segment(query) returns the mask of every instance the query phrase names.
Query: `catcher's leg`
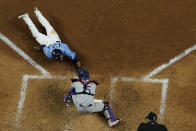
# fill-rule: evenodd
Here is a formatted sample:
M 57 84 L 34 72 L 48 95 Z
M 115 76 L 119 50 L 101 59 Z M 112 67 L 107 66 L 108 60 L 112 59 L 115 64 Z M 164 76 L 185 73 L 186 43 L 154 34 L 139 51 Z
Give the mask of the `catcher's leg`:
M 27 13 L 24 14 L 19 16 L 18 19 L 22 18 L 28 26 L 33 36 L 40 45 L 44 45 L 48 46 L 49 41 L 48 40 L 47 36 L 39 32 L 38 30 L 32 21 Z
M 43 26 L 45 27 L 47 33 L 47 37 L 48 36 L 55 41 L 60 41 L 60 39 L 58 35 L 54 29 L 47 20 L 37 8 L 36 9 L 35 7 L 34 12 L 36 15 L 39 21 L 42 25 Z
M 120 119 L 115 119 L 114 115 L 110 107 L 108 102 L 104 102 L 104 107 L 103 111 L 105 116 L 108 121 L 108 125 L 111 127 L 113 127 L 119 124 L 120 123 Z
M 119 124 L 120 122 L 120 120 L 119 119 L 115 119 L 114 115 L 110 107 L 108 102 L 103 102 L 105 103 L 101 102 L 94 102 L 93 112 L 103 112 L 105 117 L 108 121 L 108 123 L 109 127 L 113 127 Z

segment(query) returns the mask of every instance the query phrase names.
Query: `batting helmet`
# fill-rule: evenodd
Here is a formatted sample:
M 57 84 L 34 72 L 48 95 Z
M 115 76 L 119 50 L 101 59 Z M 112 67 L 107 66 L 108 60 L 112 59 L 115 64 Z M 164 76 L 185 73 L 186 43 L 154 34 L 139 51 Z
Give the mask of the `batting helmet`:
M 155 120 L 154 121 L 157 119 L 157 115 L 155 113 L 151 112 L 144 118 L 151 120 Z
M 62 55 L 62 51 L 59 49 L 55 49 L 52 51 L 52 55 L 55 60 L 60 60 L 60 56 Z
M 78 68 L 78 76 L 79 80 L 83 80 L 86 81 L 90 79 L 89 72 L 86 70 L 82 68 Z

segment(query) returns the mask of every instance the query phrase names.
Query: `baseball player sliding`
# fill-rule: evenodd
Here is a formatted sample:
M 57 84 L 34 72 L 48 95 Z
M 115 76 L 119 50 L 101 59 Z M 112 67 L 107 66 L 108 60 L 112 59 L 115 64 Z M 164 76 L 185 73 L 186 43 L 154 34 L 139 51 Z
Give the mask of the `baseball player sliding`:
M 62 61 L 64 57 L 68 57 L 75 62 L 77 67 L 80 67 L 80 61 L 76 55 L 76 53 L 70 50 L 70 48 L 65 43 L 61 43 L 61 41 L 58 35 L 54 29 L 42 14 L 36 7 L 34 10 L 34 12 L 42 26 L 45 27 L 47 35 L 45 35 L 39 32 L 30 18 L 28 14 L 29 13 L 26 13 L 22 15 L 18 16 L 18 19 L 22 18 L 28 26 L 33 36 L 40 45 L 41 45 L 39 49 L 44 51 L 45 55 L 50 59 L 52 59 Z
M 113 127 L 119 124 L 120 122 L 120 120 L 119 119 L 115 119 L 114 115 L 110 107 L 108 102 L 98 102 L 94 100 L 94 96 L 96 92 L 96 87 L 98 84 L 98 82 L 89 80 L 90 78 L 88 71 L 82 68 L 79 68 L 78 71 L 78 79 L 71 79 L 72 83 L 72 87 L 69 91 L 67 95 L 64 95 L 64 101 L 66 102 L 67 106 L 72 106 L 72 100 L 76 107 L 79 112 L 87 112 L 91 113 L 96 112 L 103 112 L 103 113 L 108 121 L 108 123 L 109 127 Z

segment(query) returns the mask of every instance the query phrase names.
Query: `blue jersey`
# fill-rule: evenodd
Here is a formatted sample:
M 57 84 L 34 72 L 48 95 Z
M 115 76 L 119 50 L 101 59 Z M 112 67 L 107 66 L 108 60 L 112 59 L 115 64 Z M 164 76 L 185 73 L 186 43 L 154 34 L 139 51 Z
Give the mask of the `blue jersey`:
M 52 44 L 47 47 L 48 46 L 44 46 L 43 49 L 43 50 L 45 54 L 49 59 L 53 59 L 52 51 L 55 49 L 60 49 L 64 57 L 65 56 L 66 56 L 73 60 L 75 59 L 76 53 L 70 50 L 68 46 L 66 44 L 59 42 L 54 43 L 56 44 Z

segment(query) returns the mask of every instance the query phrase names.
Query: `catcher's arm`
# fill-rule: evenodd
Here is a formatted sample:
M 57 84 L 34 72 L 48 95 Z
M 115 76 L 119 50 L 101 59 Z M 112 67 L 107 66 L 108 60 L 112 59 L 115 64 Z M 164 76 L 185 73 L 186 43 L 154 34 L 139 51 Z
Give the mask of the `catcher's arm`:
M 67 94 L 68 95 L 64 95 L 64 100 L 67 106 L 72 106 L 72 96 L 71 95 L 75 93 L 75 88 L 73 88 L 75 87 L 71 88 Z

